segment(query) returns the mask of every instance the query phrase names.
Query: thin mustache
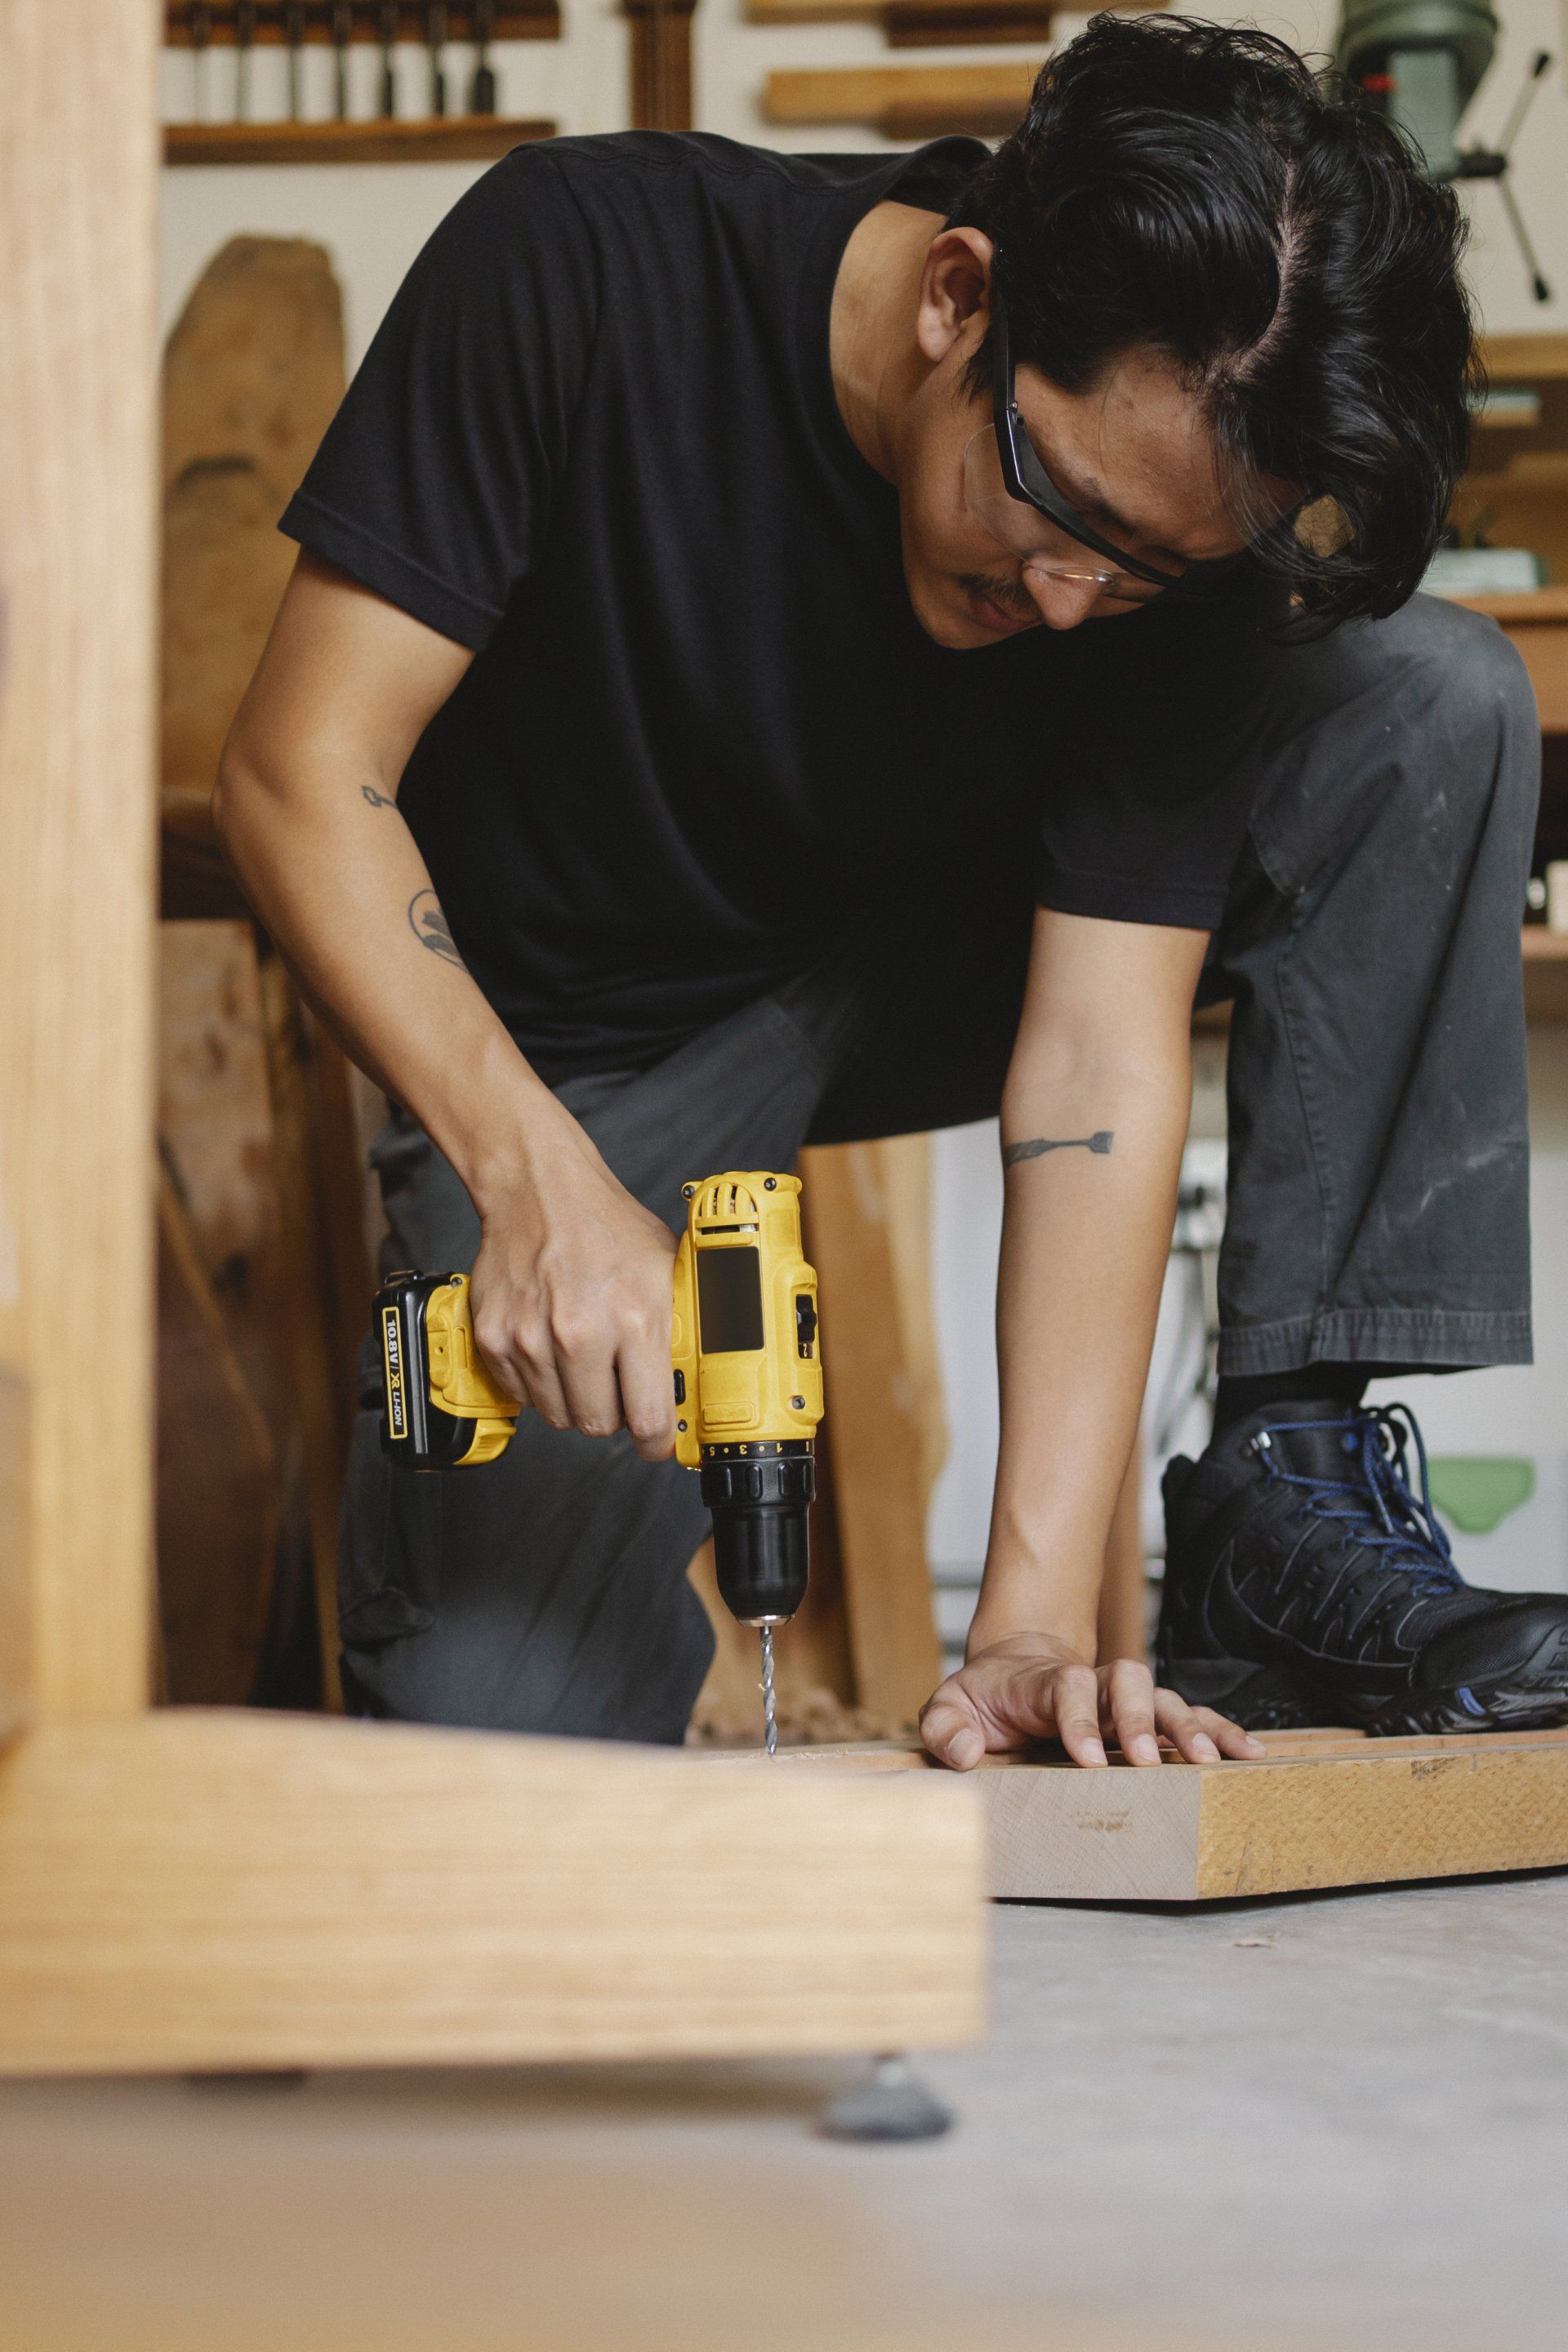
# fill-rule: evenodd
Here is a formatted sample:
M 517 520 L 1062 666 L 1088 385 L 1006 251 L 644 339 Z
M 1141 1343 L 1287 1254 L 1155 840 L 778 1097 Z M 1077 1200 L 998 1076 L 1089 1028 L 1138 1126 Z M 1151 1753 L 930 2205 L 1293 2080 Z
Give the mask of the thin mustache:
M 1039 618 L 1037 608 L 1026 591 L 1011 581 L 998 580 L 987 575 L 973 573 L 959 576 L 961 584 L 969 591 L 982 595 L 1009 615 L 1026 619 Z

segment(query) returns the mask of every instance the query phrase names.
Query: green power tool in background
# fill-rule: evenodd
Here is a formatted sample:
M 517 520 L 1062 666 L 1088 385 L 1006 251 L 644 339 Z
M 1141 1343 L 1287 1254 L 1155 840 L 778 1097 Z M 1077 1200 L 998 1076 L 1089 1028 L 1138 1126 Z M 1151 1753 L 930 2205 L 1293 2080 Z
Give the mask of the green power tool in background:
M 1493 180 L 1526 264 L 1536 300 L 1550 301 L 1552 290 L 1541 268 L 1508 177 L 1512 147 L 1538 88 L 1553 61 L 1549 51 L 1537 52 L 1496 148 L 1457 146 L 1458 125 L 1493 61 L 1501 27 L 1488 0 L 1344 0 L 1335 47 L 1335 60 L 1342 74 L 1417 144 L 1434 181 Z

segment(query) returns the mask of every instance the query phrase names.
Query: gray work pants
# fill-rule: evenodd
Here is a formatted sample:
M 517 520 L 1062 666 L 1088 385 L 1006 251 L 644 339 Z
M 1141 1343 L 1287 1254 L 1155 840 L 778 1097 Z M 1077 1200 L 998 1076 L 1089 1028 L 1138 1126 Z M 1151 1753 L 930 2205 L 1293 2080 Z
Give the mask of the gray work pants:
M 1222 1370 L 1240 1374 L 1289 1370 L 1319 1360 L 1452 1368 L 1530 1360 L 1526 1090 L 1519 930 L 1538 793 L 1540 734 L 1522 665 L 1492 623 L 1420 598 L 1393 618 L 1280 652 L 1256 715 L 1260 796 L 1199 997 L 1231 998 L 1229 1214 L 1221 1263 Z M 365 1712 L 422 1721 L 679 1742 L 711 1656 L 711 1634 L 684 1572 L 707 1529 L 694 1475 L 638 1459 L 627 1441 L 556 1433 L 526 1412 L 506 1455 L 481 1470 L 418 1477 L 390 1470 L 378 1452 L 376 1363 L 367 1348 L 339 1562 L 342 1633 L 350 1703 Z M 631 1193 L 679 1230 L 681 1181 L 727 1166 L 790 1168 L 803 1141 L 851 1139 L 961 1123 L 994 1113 L 1018 1014 L 1032 907 L 1015 878 L 1031 869 L 1023 848 L 1007 871 L 952 879 L 940 904 L 906 904 L 773 995 L 748 1005 L 645 1072 L 568 1079 L 557 1091 Z M 467 1269 L 479 1247 L 479 1223 L 458 1178 L 416 1123 L 396 1114 L 374 1150 L 390 1228 L 386 1265 Z

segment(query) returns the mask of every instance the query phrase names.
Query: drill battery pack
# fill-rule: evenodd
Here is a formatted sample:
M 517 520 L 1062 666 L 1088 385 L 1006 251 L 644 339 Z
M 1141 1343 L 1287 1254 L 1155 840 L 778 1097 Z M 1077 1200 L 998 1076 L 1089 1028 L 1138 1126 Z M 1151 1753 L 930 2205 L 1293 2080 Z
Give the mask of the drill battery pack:
M 433 1471 L 485 1464 L 505 1451 L 521 1407 L 494 1383 L 475 1351 L 467 1278 L 463 1274 L 403 1272 L 393 1274 L 377 1292 L 374 1311 L 384 1376 L 383 1451 L 403 1467 Z

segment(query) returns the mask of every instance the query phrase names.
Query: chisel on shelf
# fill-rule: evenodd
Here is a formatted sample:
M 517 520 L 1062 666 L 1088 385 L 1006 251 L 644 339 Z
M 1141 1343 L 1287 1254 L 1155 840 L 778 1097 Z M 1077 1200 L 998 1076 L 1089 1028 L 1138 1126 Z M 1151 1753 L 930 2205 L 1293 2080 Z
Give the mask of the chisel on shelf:
M 333 52 L 333 90 L 335 117 L 341 121 L 347 120 L 350 112 L 349 68 L 349 50 L 352 33 L 352 0 L 331 0 L 330 31 Z
M 448 36 L 447 0 L 427 0 L 426 17 L 426 42 L 429 57 L 429 114 L 432 119 L 443 118 L 447 112 L 447 84 L 442 54 Z
M 235 13 L 236 82 L 235 115 L 237 121 L 244 121 L 249 119 L 252 89 L 251 77 L 252 57 L 257 24 L 257 0 L 237 0 Z
M 306 15 L 304 0 L 286 0 L 284 10 L 284 34 L 288 53 L 288 109 L 290 121 L 299 121 L 302 113 L 302 46 L 305 38 Z
M 492 0 L 474 0 L 472 11 L 472 30 L 476 55 L 469 96 L 468 110 L 471 115 L 494 115 L 498 106 L 497 79 L 489 58 L 489 47 L 493 35 L 494 12 Z
M 399 12 L 396 0 L 381 0 L 378 14 L 378 28 L 381 56 L 379 95 L 379 114 L 390 120 L 397 114 L 397 98 L 395 51 L 397 38 Z

